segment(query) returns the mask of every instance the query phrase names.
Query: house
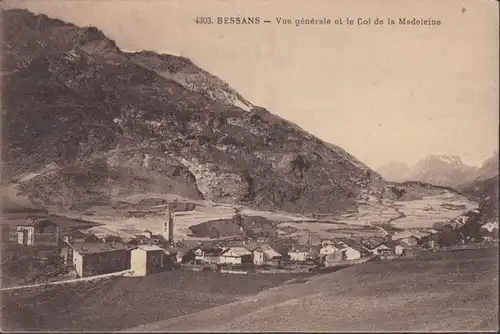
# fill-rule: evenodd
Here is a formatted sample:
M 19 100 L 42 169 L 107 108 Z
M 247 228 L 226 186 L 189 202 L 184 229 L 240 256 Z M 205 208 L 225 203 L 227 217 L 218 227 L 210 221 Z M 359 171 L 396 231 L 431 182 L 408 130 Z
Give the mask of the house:
M 258 248 L 253 251 L 253 263 L 256 265 L 262 265 L 266 264 L 265 258 L 264 251 L 262 248 Z
M 320 250 L 320 254 L 321 256 L 325 256 L 333 254 L 343 248 L 342 246 L 340 249 L 335 245 L 332 243 L 324 243 Z
M 130 268 L 132 271 L 132 276 L 145 276 L 163 271 L 172 263 L 168 254 L 161 247 L 154 245 L 140 245 L 130 251 Z
M 411 231 L 406 230 L 404 231 L 403 231 L 395 233 L 391 236 L 391 240 L 395 241 L 397 240 L 410 238 L 415 236 L 414 235 Z
M 229 247 L 224 250 L 220 256 L 219 264 L 236 264 L 253 263 L 253 253 L 246 248 L 242 246 L 237 246 L 233 247 Z
M 282 256 L 281 254 L 277 252 L 271 247 L 267 245 L 260 245 L 255 248 L 251 249 L 250 249 L 253 253 L 253 262 L 255 265 L 274 264 L 280 260 Z
M 34 247 L 59 247 L 59 226 L 47 219 L 42 219 L 34 220 L 30 219 L 27 223 L 23 224 L 17 225 L 17 242 L 23 246 Z
M 396 241 L 401 241 L 411 246 L 416 246 L 419 242 L 420 239 L 416 238 L 418 237 L 411 236 L 411 237 L 400 239 L 399 239 Z
M 304 248 L 299 248 L 301 249 L 294 249 L 288 252 L 288 255 L 290 259 L 290 261 L 295 262 L 306 262 L 307 258 L 309 254 L 309 250 Z
M 499 229 L 499 225 L 498 221 L 490 221 L 480 227 L 490 233 L 492 233 L 496 228 L 497 230 Z
M 394 253 L 399 256 L 402 256 L 414 254 L 416 251 L 416 247 L 410 243 L 407 242 L 407 239 L 402 239 L 394 242 Z
M 378 246 L 382 244 L 386 244 L 387 240 L 385 237 L 381 237 L 378 236 L 374 237 L 363 239 L 361 240 L 361 244 L 367 248 L 368 249 L 372 250 Z
M 107 243 L 97 242 L 89 243 L 85 242 L 81 243 L 73 243 L 69 242 L 67 249 L 67 253 L 65 257 L 65 263 L 69 266 L 73 267 L 79 277 L 86 277 L 110 273 L 122 271 L 130 269 L 130 252 L 128 246 L 120 243 Z
M 220 260 L 220 257 L 224 250 L 223 248 L 216 246 L 200 246 L 193 249 L 193 251 L 195 255 L 195 260 L 196 262 L 218 264 Z
M 131 245 L 155 245 L 159 243 L 158 241 L 159 240 L 153 237 L 155 236 L 151 234 L 151 236 L 147 236 L 143 234 L 141 234 L 134 236 L 128 243 Z
M 389 255 L 392 251 L 392 249 L 385 244 L 383 243 L 371 249 L 371 252 L 376 255 Z
M 371 255 L 372 253 L 369 249 L 364 246 L 359 242 L 353 240 L 345 239 L 341 239 L 339 243 L 337 244 L 341 245 L 345 245 L 344 246 L 341 250 L 343 253 L 343 258 L 346 260 L 352 260 L 359 259 L 363 257 Z
M 153 237 L 153 233 L 149 230 L 144 230 L 146 231 L 143 231 L 140 235 L 150 239 Z
M 340 262 L 344 260 L 343 253 L 343 252 L 339 250 L 333 253 L 326 255 L 325 260 L 325 266 L 328 267 Z
M 343 255 L 343 259 L 346 260 L 351 260 L 360 259 L 362 256 L 362 252 L 358 249 L 348 246 L 341 250 Z

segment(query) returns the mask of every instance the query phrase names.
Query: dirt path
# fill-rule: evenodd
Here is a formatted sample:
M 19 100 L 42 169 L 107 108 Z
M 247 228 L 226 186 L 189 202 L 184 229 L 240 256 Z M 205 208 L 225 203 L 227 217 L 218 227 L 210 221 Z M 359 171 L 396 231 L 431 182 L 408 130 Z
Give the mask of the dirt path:
M 82 278 L 72 279 L 61 281 L 52 282 L 35 284 L 30 285 L 18 286 L 3 288 L 0 291 L 18 290 L 23 289 L 53 285 L 57 285 L 70 283 L 74 283 L 88 281 L 96 280 L 105 278 L 109 278 L 124 275 L 130 272 L 130 270 L 126 270 L 124 271 L 112 273 Z

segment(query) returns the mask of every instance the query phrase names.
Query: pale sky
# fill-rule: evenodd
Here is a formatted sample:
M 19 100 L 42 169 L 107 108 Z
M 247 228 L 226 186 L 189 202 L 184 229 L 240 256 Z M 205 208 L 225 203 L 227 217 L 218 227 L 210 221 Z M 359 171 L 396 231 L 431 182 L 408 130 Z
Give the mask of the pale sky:
M 132 51 L 145 49 L 167 53 L 182 54 L 201 67 L 226 81 L 249 101 L 293 122 L 322 139 L 342 147 L 374 169 L 394 159 L 411 164 L 429 154 L 459 155 L 466 164 L 479 165 L 498 148 L 498 52 L 499 46 L 498 23 L 498 2 L 493 0 L 340 0 L 333 1 L 263 0 L 155 0 L 97 0 L 93 1 L 43 0 L 24 1 L 6 0 L 9 6 L 23 7 L 82 26 L 97 26 L 122 49 Z M 387 22 L 387 17 L 430 18 L 441 20 L 441 25 L 432 27 L 392 25 L 372 26 L 285 26 L 274 23 L 277 16 L 294 18 L 327 17 L 333 21 L 338 18 L 379 17 Z M 194 16 L 256 16 L 273 21 L 272 24 L 250 25 L 200 25 L 193 22 Z

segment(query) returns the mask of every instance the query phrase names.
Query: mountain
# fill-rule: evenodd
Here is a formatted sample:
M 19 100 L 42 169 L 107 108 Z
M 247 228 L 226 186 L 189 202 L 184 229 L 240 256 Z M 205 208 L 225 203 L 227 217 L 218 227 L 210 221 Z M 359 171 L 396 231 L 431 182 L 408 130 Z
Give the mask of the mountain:
M 418 181 L 443 186 L 450 186 L 455 187 L 461 184 L 466 180 L 473 180 L 479 168 L 465 165 L 462 161 L 461 158 L 457 156 L 437 155 L 431 155 L 416 163 L 414 166 L 410 167 L 406 173 L 401 178 L 402 180 L 409 181 Z
M 483 180 L 490 179 L 498 175 L 499 173 L 499 156 L 498 151 L 491 156 L 491 157 L 486 160 L 476 174 L 476 179 L 479 180 Z
M 489 179 L 478 179 L 460 186 L 459 190 L 471 200 L 473 200 L 479 203 L 479 207 L 484 216 L 487 220 L 495 219 L 498 220 L 499 214 L 499 174 Z
M 499 212 L 499 166 L 498 151 L 492 157 L 488 158 L 477 172 L 474 180 L 462 184 L 457 188 L 471 200 L 478 202 L 481 210 L 487 220 L 496 219 L 498 220 Z
M 198 68 L 188 59 L 146 51 L 131 53 L 121 51 L 115 43 L 94 27 L 79 28 L 75 25 L 24 10 L 9 10 L 3 12 L 4 52 L 3 81 L 3 179 L 17 180 L 20 191 L 38 204 L 49 205 L 78 206 L 111 204 L 119 196 L 154 193 L 174 194 L 189 200 L 203 199 L 249 206 L 267 210 L 282 210 L 292 212 L 335 212 L 352 207 L 362 191 L 378 191 L 381 180 L 380 176 L 339 147 L 324 142 L 291 123 L 262 108 L 253 106 L 220 79 Z
M 165 54 L 159 54 L 149 51 L 139 51 L 141 52 L 128 53 L 129 58 L 136 63 L 157 73 L 163 77 L 177 82 L 188 89 L 206 96 L 222 104 L 229 105 L 233 105 L 249 112 L 254 106 L 238 93 L 229 86 L 228 84 L 217 77 L 199 68 L 193 64 L 191 60 L 178 56 Z
M 404 181 L 403 176 L 408 172 L 409 168 L 410 167 L 406 164 L 395 160 L 391 160 L 388 164 L 384 165 L 378 169 L 377 170 L 378 173 L 385 179 L 391 181 Z

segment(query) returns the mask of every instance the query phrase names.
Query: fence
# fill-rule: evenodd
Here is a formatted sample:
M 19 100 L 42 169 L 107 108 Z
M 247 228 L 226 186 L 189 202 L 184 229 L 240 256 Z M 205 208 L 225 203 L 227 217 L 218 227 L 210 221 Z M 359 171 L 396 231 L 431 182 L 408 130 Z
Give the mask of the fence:
M 221 268 L 220 273 L 237 274 L 248 274 L 248 272 L 246 271 L 232 270 L 226 269 L 222 269 Z
M 375 257 L 376 256 L 372 256 L 370 257 L 366 257 L 358 259 L 350 260 L 342 260 L 338 261 L 328 262 L 325 263 L 325 267 L 340 267 L 354 265 L 364 263 L 374 259 Z

